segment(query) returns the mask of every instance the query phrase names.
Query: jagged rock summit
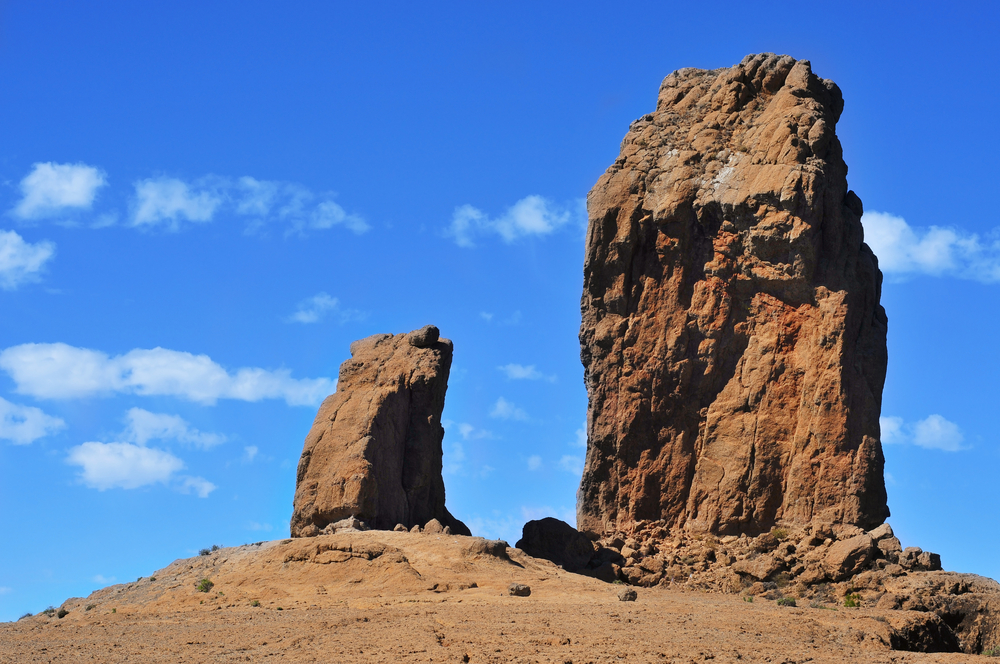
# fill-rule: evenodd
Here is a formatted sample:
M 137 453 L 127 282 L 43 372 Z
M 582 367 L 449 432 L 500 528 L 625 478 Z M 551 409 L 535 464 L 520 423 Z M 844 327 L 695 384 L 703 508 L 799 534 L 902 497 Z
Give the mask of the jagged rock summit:
M 438 327 L 428 326 L 406 334 L 377 334 L 350 344 L 351 359 L 341 364 L 337 391 L 323 402 L 306 440 L 298 468 L 291 526 L 292 537 L 314 536 L 352 516 L 369 527 L 388 530 L 400 524 L 409 528 L 422 526 L 435 519 L 456 534 L 470 535 L 469 529 L 446 510 L 442 465 L 442 413 L 453 351 L 452 341 L 439 337 Z
M 880 303 L 881 276 L 874 256 L 863 240 L 861 200 L 847 187 L 847 168 L 834 129 L 844 105 L 838 86 L 813 74 L 809 61 L 771 54 L 750 55 L 733 68 L 714 70 L 680 69 L 663 80 L 655 111 L 632 123 L 617 159 L 590 192 L 580 342 L 589 398 L 587 458 L 578 500 L 578 528 L 594 536 L 631 531 L 641 521 L 662 521 L 668 528 L 728 535 L 765 533 L 778 523 L 797 525 L 818 522 L 874 528 L 888 517 L 878 419 L 886 367 L 886 315 Z

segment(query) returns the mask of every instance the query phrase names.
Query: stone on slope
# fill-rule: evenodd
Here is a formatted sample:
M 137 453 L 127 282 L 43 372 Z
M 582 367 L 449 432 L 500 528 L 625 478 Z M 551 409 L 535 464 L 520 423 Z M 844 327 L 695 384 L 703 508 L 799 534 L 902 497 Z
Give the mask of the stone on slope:
M 838 86 L 813 74 L 809 61 L 765 54 L 749 56 L 733 68 L 715 70 L 681 69 L 662 81 L 656 110 L 632 123 L 617 159 L 590 192 L 580 341 L 589 399 L 587 456 L 578 501 L 578 529 L 593 536 L 632 531 L 638 522 L 663 520 L 667 527 L 725 535 L 766 533 L 775 523 L 806 524 L 815 521 L 873 529 L 888 517 L 878 419 L 886 367 L 886 316 L 880 302 L 881 277 L 874 254 L 863 241 L 861 200 L 847 186 L 847 167 L 834 129 L 844 105 Z
M 595 553 L 594 545 L 587 537 L 565 522 L 552 517 L 546 517 L 539 520 L 531 520 L 524 525 L 521 538 L 515 546 L 531 556 L 548 560 L 572 572 L 578 571 L 586 567 Z
M 442 477 L 442 441 L 444 433 L 441 420 L 453 350 L 452 341 L 440 338 L 436 327 L 429 326 L 407 334 L 379 334 L 351 343 L 351 358 L 341 365 L 337 391 L 323 402 L 306 440 L 298 469 L 291 527 L 292 537 L 313 536 L 329 525 L 352 516 L 377 529 L 392 529 L 397 523 L 413 530 L 434 519 L 457 534 L 470 535 L 468 528 L 445 508 L 445 489 Z

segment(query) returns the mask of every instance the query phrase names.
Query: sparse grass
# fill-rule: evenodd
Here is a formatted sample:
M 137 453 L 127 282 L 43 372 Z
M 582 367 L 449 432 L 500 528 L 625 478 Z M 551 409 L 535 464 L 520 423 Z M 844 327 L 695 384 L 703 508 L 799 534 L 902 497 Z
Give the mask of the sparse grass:
M 117 612 L 116 608 L 112 608 L 111 613 L 116 614 Z
M 59 619 L 61 619 L 67 615 L 68 615 L 69 611 L 63 608 L 60 608 L 56 614 Z
M 791 576 L 786 572 L 781 572 L 773 577 L 773 581 L 779 589 L 787 587 L 791 582 Z
M 260 601 L 255 599 L 250 602 L 250 606 L 255 607 L 259 607 L 260 605 Z
M 148 578 L 150 582 L 154 582 L 156 581 L 156 577 L 154 576 Z
M 221 547 L 215 543 L 211 548 L 204 548 L 199 550 L 199 556 L 207 556 L 214 552 L 219 550 Z
M 280 607 L 276 607 L 276 610 L 281 611 L 285 610 L 283 608 L 279 606 Z
M 848 608 L 856 608 L 860 606 L 860 595 L 856 593 L 847 593 L 844 598 L 844 606 Z
M 982 653 L 983 656 L 990 657 L 1000 657 L 1000 647 L 995 647 L 993 648 L 985 649 Z
M 783 541 L 787 539 L 789 534 L 786 528 L 776 527 L 772 529 L 771 533 L 779 542 Z
M 28 618 L 33 617 L 33 614 L 30 612 L 26 612 L 26 613 L 22 615 L 19 619 L 20 620 L 22 620 Z
M 96 604 L 89 604 L 85 607 L 85 611 L 89 611 L 95 608 L 96 608 Z
M 778 606 L 783 606 L 796 607 L 796 600 L 791 597 L 782 597 L 775 601 Z
M 51 606 L 48 607 L 39 613 L 46 615 L 46 616 L 50 616 L 54 615 L 56 611 L 55 607 Z
M 755 598 L 751 595 L 747 595 L 743 597 L 743 601 L 747 603 L 753 603 Z
M 208 593 L 214 586 L 214 582 L 207 578 L 202 578 L 196 585 L 196 591 L 201 592 Z

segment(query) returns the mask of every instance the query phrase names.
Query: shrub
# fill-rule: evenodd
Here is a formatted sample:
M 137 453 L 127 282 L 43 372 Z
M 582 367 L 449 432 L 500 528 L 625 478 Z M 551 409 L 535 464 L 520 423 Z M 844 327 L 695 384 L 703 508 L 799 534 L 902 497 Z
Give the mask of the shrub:
M 40 613 L 47 616 L 51 616 L 55 614 L 56 610 L 54 606 L 49 606 L 44 610 Z
M 85 611 L 89 611 L 97 607 L 96 606 L 95 604 L 89 604 L 85 607 Z
M 784 528 L 777 527 L 772 529 L 771 533 L 779 542 L 787 539 L 789 535 L 788 531 Z
M 982 655 L 988 657 L 1000 657 L 1000 647 L 995 647 L 993 648 L 987 649 L 982 652 Z
M 254 607 L 258 607 L 260 606 L 260 602 L 259 601 L 255 599 L 250 602 L 250 606 Z
M 214 587 L 214 583 L 208 578 L 202 578 L 196 585 L 196 591 L 207 593 Z
M 199 555 L 202 556 L 206 556 L 210 555 L 211 551 L 209 548 L 203 548 L 199 550 Z
M 117 612 L 116 608 L 113 608 L 111 612 L 111 613 L 116 614 Z
M 856 593 L 847 593 L 844 598 L 844 606 L 848 608 L 856 608 L 860 606 L 860 595 Z
M 156 581 L 156 577 L 154 576 L 148 578 L 150 582 L 154 582 Z
M 796 599 L 789 597 L 779 598 L 775 603 L 779 606 L 785 606 L 796 607 Z
M 18 619 L 21 620 L 32 617 L 34 615 L 30 612 L 27 612 L 23 615 Z
M 60 619 L 68 615 L 69 611 L 63 608 L 60 608 L 56 614 L 59 619 Z
M 755 598 L 751 595 L 747 595 L 743 597 L 743 601 L 747 603 L 753 603 Z

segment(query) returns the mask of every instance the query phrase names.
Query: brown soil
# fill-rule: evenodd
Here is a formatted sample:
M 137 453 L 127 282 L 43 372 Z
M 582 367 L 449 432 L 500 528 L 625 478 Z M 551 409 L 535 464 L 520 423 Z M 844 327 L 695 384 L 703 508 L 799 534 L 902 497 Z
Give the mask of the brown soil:
M 480 538 L 377 531 L 273 542 L 219 550 L 211 555 L 179 560 L 148 578 L 99 590 L 86 599 L 70 599 L 61 607 L 69 612 L 63 617 L 42 615 L 0 625 L 0 662 L 431 662 L 810 662 L 972 662 L 971 655 L 910 653 L 891 650 L 910 625 L 926 617 L 920 612 L 834 607 L 784 607 L 760 597 L 749 603 L 741 596 L 693 591 L 680 587 L 639 588 L 636 602 L 620 602 L 618 586 L 573 574 L 514 549 L 493 550 Z M 513 582 L 530 585 L 530 597 L 509 597 L 507 587 Z M 214 584 L 207 593 L 195 589 L 203 578 Z

